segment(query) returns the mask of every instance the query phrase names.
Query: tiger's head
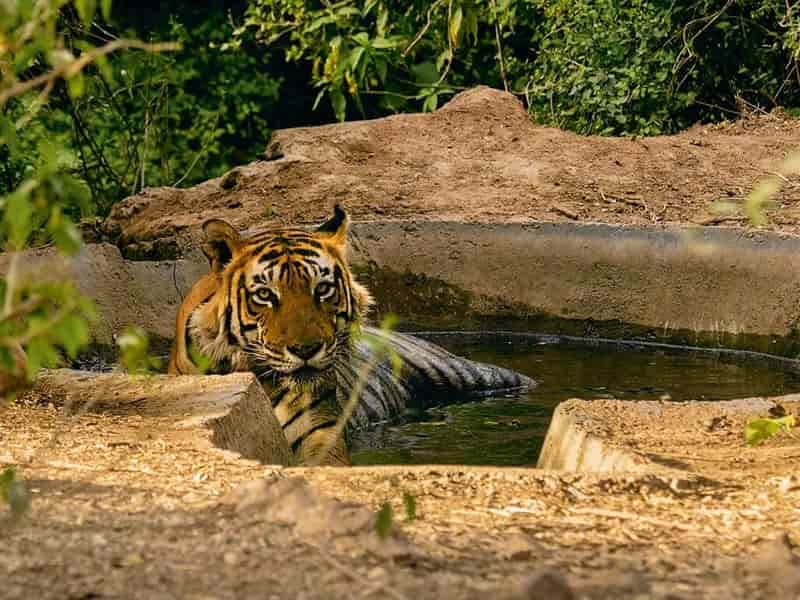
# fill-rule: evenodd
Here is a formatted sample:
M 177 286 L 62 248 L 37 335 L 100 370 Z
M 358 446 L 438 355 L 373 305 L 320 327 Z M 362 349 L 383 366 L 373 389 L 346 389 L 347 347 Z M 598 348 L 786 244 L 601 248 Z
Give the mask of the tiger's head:
M 228 222 L 215 219 L 203 224 L 206 240 L 202 248 L 211 265 L 213 285 L 207 286 L 210 295 L 188 314 L 188 336 L 215 365 L 228 362 L 231 370 L 251 370 L 261 377 L 274 377 L 293 384 L 313 384 L 349 350 L 351 328 L 359 323 L 371 303 L 370 294 L 355 279 L 348 266 L 347 256 L 349 217 L 341 207 L 335 206 L 333 217 L 313 230 L 287 228 L 271 230 L 244 239 Z

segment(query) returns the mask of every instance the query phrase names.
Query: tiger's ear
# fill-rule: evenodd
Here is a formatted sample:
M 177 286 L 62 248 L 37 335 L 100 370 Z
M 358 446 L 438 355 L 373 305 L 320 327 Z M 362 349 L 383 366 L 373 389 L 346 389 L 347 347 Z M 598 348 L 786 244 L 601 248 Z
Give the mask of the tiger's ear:
M 235 253 L 241 245 L 241 239 L 239 234 L 234 227 L 225 221 L 218 219 L 212 219 L 203 223 L 202 228 L 206 238 L 205 242 L 202 246 L 202 249 L 209 261 L 212 271 L 219 272 L 231 261 Z
M 327 239 L 339 246 L 344 247 L 346 244 L 350 220 L 348 214 L 339 204 L 334 206 L 334 215 L 328 220 L 316 228 L 316 232 L 325 234 Z

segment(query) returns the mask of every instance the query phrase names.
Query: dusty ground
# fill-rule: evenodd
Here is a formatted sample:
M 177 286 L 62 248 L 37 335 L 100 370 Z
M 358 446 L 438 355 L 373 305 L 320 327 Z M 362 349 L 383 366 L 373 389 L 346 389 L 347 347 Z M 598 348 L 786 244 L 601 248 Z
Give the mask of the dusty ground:
M 187 190 L 168 188 L 150 189 L 117 205 L 100 230 L 107 239 L 118 242 L 129 256 L 168 255 L 208 217 L 225 217 L 243 228 L 271 223 L 310 223 L 326 217 L 335 201 L 345 204 L 356 219 L 416 219 L 497 222 L 569 221 L 639 224 L 669 224 L 686 223 L 740 225 L 744 222 L 741 212 L 731 220 L 717 221 L 713 207 L 720 200 L 739 204 L 757 181 L 776 171 L 786 155 L 800 148 L 800 120 L 785 118 L 777 113 L 714 126 L 698 126 L 678 135 L 635 139 L 588 137 L 532 124 L 515 97 L 486 87 L 462 93 L 434 114 L 399 115 L 386 119 L 277 131 L 263 159 Z M 800 190 L 797 178 L 787 178 L 768 228 L 800 234 Z
M 667 471 L 651 474 L 576 475 L 532 470 L 453 467 L 318 469 L 271 468 L 168 434 L 142 417 L 87 414 L 64 421 L 58 408 L 29 396 L 26 403 L 9 407 L 2 414 L 0 463 L 16 463 L 29 485 L 33 501 L 28 517 L 16 523 L 1 512 L 0 598 L 406 598 L 414 600 L 452 598 L 795 598 L 800 591 L 800 558 L 792 549 L 800 540 L 800 484 L 793 478 L 795 459 L 763 472 L 703 464 L 697 473 Z M 387 501 L 394 509 L 395 532 L 381 542 L 374 529 L 375 513 Z M 739 451 L 747 463 L 740 438 L 713 434 L 713 447 Z M 404 494 L 415 497 L 417 519 L 405 523 Z M 800 453 L 800 442 L 783 440 L 774 443 Z

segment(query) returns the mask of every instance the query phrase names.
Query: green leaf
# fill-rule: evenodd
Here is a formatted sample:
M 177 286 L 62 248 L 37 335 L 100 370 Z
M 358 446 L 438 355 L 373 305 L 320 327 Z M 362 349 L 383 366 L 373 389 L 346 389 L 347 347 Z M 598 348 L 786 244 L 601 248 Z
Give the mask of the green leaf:
M 370 43 L 368 32 L 359 32 L 352 36 L 352 40 L 360 46 L 369 46 L 369 41 Z
M 320 102 L 327 90 L 327 88 L 322 88 L 318 93 L 313 104 L 312 109 L 312 110 L 316 110 Z
M 376 29 L 379 35 L 385 34 L 389 15 L 389 11 L 384 7 L 379 13 L 378 18 L 376 22 Z
M 49 53 L 49 61 L 52 66 L 58 68 L 71 64 L 76 58 L 70 50 L 62 48 L 58 48 Z
M 6 467 L 0 474 L 0 498 L 6 501 L 7 499 L 7 492 L 11 485 L 15 480 L 15 472 L 14 467 Z
M 459 6 L 452 14 L 449 24 L 449 38 L 453 47 L 457 47 L 463 19 L 463 12 L 461 7 Z
M 79 350 L 87 344 L 89 340 L 89 330 L 87 320 L 80 315 L 76 314 L 71 314 L 63 319 L 53 327 L 52 333 L 58 343 L 63 346 L 69 356 L 74 358 Z
M 206 374 L 210 368 L 211 360 L 209 356 L 203 353 L 193 345 L 190 345 L 188 349 L 188 353 L 191 360 L 201 375 L 202 374 Z
M 377 533 L 380 538 L 385 539 L 391 532 L 393 524 L 393 512 L 391 506 L 388 502 L 385 502 L 377 513 L 376 515 L 375 528 Z
M 377 37 L 372 40 L 370 45 L 376 49 L 390 49 L 395 48 L 397 44 L 397 40 L 389 39 L 382 37 Z
M 779 418 L 762 418 L 754 419 L 748 422 L 745 427 L 745 441 L 748 446 L 756 445 L 772 437 L 777 433 L 782 430 L 788 431 L 796 426 L 796 420 L 794 415 L 789 415 Z
M 412 66 L 410 70 L 415 82 L 419 84 L 428 85 L 436 83 L 439 78 L 439 71 L 436 65 L 432 62 L 427 61 Z
M 80 249 L 82 241 L 79 229 L 71 222 L 67 219 L 62 217 L 61 223 L 57 226 L 51 229 L 51 235 L 56 246 L 59 251 L 69 256 L 76 254 Z
M 412 494 L 408 492 L 404 492 L 403 498 L 406 515 L 406 520 L 410 522 L 415 520 L 417 515 L 416 508 L 416 499 Z
M 356 48 L 350 53 L 349 60 L 351 70 L 355 71 L 356 70 L 361 59 L 365 52 L 365 48 L 360 46 Z
M 438 103 L 438 94 L 434 93 L 427 96 L 423 104 L 423 112 L 432 112 L 436 110 Z
M 94 17 L 96 10 L 96 0 L 75 0 L 75 6 L 81 19 L 86 26 L 90 25 Z
M 7 145 L 12 156 L 19 152 L 19 147 L 16 129 L 14 122 L 10 118 L 0 113 L 0 146 Z
M 160 361 L 157 358 L 148 356 L 149 346 L 149 340 L 144 330 L 138 327 L 128 327 L 123 333 L 118 336 L 116 342 L 120 350 L 120 361 L 129 373 L 134 374 L 146 374 L 154 370 L 158 369 Z
M 324 26 L 336 22 L 336 16 L 324 16 L 313 20 L 309 26 L 303 31 L 306 33 L 311 33 Z
M 84 94 L 85 88 L 85 79 L 83 73 L 79 72 L 74 74 L 68 79 L 66 81 L 70 97 L 74 100 L 80 98 Z
M 101 10 L 103 18 L 107 22 L 111 20 L 112 12 L 112 0 L 101 0 Z
M 366 16 L 378 3 L 378 0 L 367 0 L 364 7 L 362 11 L 362 15 Z
M 338 121 L 343 122 L 346 117 L 346 98 L 340 89 L 336 88 L 332 88 L 329 92 L 332 106 L 335 115 Z
M 6 198 L 4 224 L 8 238 L 12 248 L 20 249 L 24 246 L 31 234 L 31 228 L 33 213 L 33 205 L 31 196 L 32 188 L 36 186 L 31 184 L 31 180 L 28 180 Z
M 28 492 L 27 487 L 24 482 L 16 480 L 10 486 L 7 492 L 7 500 L 13 516 L 16 518 L 23 516 L 27 511 L 30 505 L 30 496 Z
M 59 358 L 58 353 L 51 342 L 43 336 L 38 336 L 32 340 L 26 345 L 25 350 L 27 357 L 26 367 L 28 380 L 33 380 L 36 376 L 41 368 L 46 367 L 54 367 L 58 364 Z M 35 323 L 31 322 L 32 327 Z
M 114 81 L 113 69 L 107 57 L 100 55 L 95 58 L 94 63 L 97 67 L 101 75 L 106 82 L 110 84 Z
M 30 503 L 30 497 L 28 493 L 26 485 L 16 477 L 16 473 L 14 467 L 7 467 L 0 475 L 0 499 L 8 504 L 14 517 L 21 517 L 28 510 Z

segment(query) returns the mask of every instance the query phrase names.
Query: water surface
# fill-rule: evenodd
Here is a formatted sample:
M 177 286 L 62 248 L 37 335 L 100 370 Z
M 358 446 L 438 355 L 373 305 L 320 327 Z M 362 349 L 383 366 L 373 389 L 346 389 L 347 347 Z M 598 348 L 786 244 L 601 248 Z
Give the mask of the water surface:
M 800 391 L 800 376 L 793 362 L 753 354 L 719 351 L 681 349 L 674 347 L 515 334 L 488 335 L 451 333 L 424 336 L 462 356 L 515 369 L 534 378 L 539 384 L 535 390 L 519 398 L 499 397 L 431 410 L 424 414 L 411 416 L 408 422 L 382 425 L 356 435 L 353 445 L 352 460 L 354 464 L 481 464 L 531 466 L 535 465 L 554 408 L 561 401 L 576 397 L 585 399 L 608 398 L 626 399 L 721 400 L 753 396 L 772 396 Z

